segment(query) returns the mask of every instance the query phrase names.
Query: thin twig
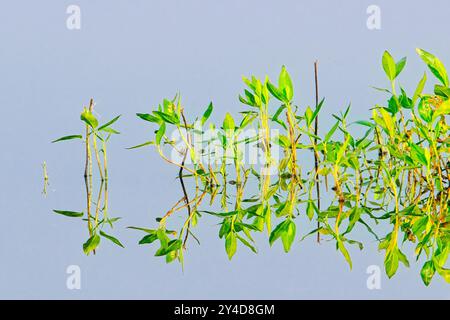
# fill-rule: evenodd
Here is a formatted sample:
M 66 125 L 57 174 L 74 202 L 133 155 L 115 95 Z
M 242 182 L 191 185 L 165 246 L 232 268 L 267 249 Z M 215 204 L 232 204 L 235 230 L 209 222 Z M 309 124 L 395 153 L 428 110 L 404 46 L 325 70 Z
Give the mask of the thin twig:
M 90 125 L 86 124 L 85 151 L 86 155 L 85 166 L 84 177 L 86 190 L 87 208 L 87 216 L 88 224 L 89 236 L 92 236 L 91 213 L 91 186 L 90 181 L 92 173 L 91 170 L 91 161 L 90 138 L 90 131 L 89 126 Z M 94 104 L 93 100 L 91 97 L 89 107 L 89 111 L 92 112 Z
M 42 193 L 45 196 L 47 196 L 47 188 L 49 184 L 49 180 L 47 172 L 47 168 L 46 161 L 44 161 L 42 165 L 43 170 L 43 174 L 44 182 Z
M 186 158 L 187 158 L 188 150 L 189 150 L 188 146 L 187 146 L 185 151 L 183 157 L 179 172 L 179 178 L 183 193 L 187 209 L 188 215 L 188 220 L 191 216 L 191 207 L 189 203 L 189 199 L 184 182 L 183 177 L 183 170 Z M 186 233 L 186 235 L 183 242 L 183 246 L 185 249 L 185 247 L 188 237 L 190 229 L 190 221 L 189 221 Z M 181 111 L 181 116 L 187 132 L 188 129 L 186 120 L 183 111 Z M 190 143 L 190 137 L 188 133 L 187 134 L 188 143 Z
M 315 171 L 316 185 L 317 207 L 317 208 L 320 213 L 320 182 L 318 178 L 318 156 L 317 152 L 314 152 Z M 316 110 L 317 110 L 319 102 L 318 79 L 318 63 L 317 59 L 314 63 L 314 67 L 315 89 L 315 104 Z M 315 135 L 314 140 L 315 145 L 317 145 L 318 141 L 317 137 L 318 135 L 319 115 L 317 114 L 315 119 L 314 134 Z M 320 237 L 320 232 L 318 231 L 317 233 L 317 241 L 319 244 L 321 240 Z M 319 230 L 320 230 L 320 221 L 318 221 L 317 226 L 318 230 Z

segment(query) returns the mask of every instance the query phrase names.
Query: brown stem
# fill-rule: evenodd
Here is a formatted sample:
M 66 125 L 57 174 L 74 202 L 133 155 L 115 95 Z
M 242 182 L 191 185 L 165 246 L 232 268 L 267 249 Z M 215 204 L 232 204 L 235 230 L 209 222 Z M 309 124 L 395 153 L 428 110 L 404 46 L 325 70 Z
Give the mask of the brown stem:
M 189 146 L 186 146 L 186 149 L 184 153 L 179 172 L 179 177 L 187 209 L 188 214 L 188 218 L 189 220 L 186 232 L 186 235 L 183 242 L 183 247 L 185 247 L 188 237 L 190 229 L 191 205 L 190 207 L 188 194 L 186 190 L 186 189 L 183 178 L 183 170 L 186 158 L 189 150 Z M 188 129 L 187 122 L 185 118 L 184 114 L 181 110 L 181 114 L 182 118 L 186 131 L 186 133 Z M 189 134 L 187 132 L 187 135 L 188 143 L 191 143 Z

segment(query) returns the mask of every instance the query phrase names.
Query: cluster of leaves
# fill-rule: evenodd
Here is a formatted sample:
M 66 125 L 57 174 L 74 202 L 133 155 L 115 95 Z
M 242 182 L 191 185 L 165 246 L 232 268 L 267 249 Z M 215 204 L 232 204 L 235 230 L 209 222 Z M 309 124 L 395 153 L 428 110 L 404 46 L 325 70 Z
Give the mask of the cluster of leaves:
M 85 126 L 85 135 L 80 134 L 64 136 L 53 141 L 52 143 L 71 140 L 82 140 L 85 148 L 86 161 L 84 174 L 86 189 L 86 217 L 84 212 L 80 211 L 56 210 L 52 210 L 56 213 L 67 217 L 76 218 L 82 218 L 87 222 L 89 237 L 83 245 L 83 250 L 88 256 L 92 251 L 95 255 L 95 250 L 99 245 L 102 237 L 123 248 L 122 243 L 115 237 L 105 232 L 104 228 L 108 226 L 112 229 L 114 223 L 121 219 L 118 217 L 112 218 L 108 216 L 108 169 L 107 144 L 112 135 L 120 133 L 111 127 L 120 117 L 119 115 L 101 126 L 93 113 L 94 101 L 91 99 L 89 107 L 84 107 L 80 117 L 81 120 Z M 97 164 L 97 172 L 100 178 L 100 184 L 98 187 L 98 196 L 95 202 L 92 198 L 94 189 L 93 176 L 93 156 Z
M 450 115 L 450 90 L 447 72 L 442 62 L 435 56 L 419 48 L 417 52 L 440 83 L 435 85 L 433 93 L 427 94 L 423 92 L 427 78 L 425 73 L 419 82 L 413 95 L 410 98 L 400 85 L 400 94 L 397 93 L 396 79 L 405 65 L 405 58 L 396 63 L 388 51 L 383 54 L 383 67 L 391 84 L 391 90 L 384 90 L 390 95 L 387 106 L 376 106 L 373 111 L 371 127 L 374 131 L 376 144 L 372 148 L 377 147 L 379 158 L 366 168 L 375 172 L 379 180 L 374 190 L 379 204 L 382 204 L 377 208 L 385 213 L 379 219 L 387 219 L 392 226 L 392 231 L 385 236 L 379 247 L 385 251 L 385 268 L 389 277 L 393 276 L 397 270 L 399 262 L 409 265 L 406 255 L 402 253 L 399 247 L 399 241 L 415 243 L 416 260 L 422 255 L 427 256 L 420 275 L 427 286 L 436 272 L 446 280 L 450 282 L 450 271 L 444 267 L 450 250 L 450 223 L 449 214 L 450 196 L 449 127 L 446 121 L 446 116 Z
M 299 108 L 293 101 L 294 90 L 291 78 L 283 66 L 276 84 L 267 77 L 262 81 L 255 77 L 243 79 L 246 88 L 239 100 L 250 109 L 242 111 L 240 122 L 227 113 L 220 128 L 211 123 L 205 126 L 214 108 L 211 102 L 203 115 L 189 124 L 186 120 L 179 96 L 166 100 L 152 114 L 136 114 L 140 118 L 156 125 L 155 138 L 133 148 L 154 145 L 164 160 L 178 167 L 183 196 L 163 217 L 157 219 L 159 226 L 156 230 L 137 228 L 147 233 L 139 244 L 147 244 L 159 240 L 161 246 L 157 251 L 156 256 L 165 256 L 168 263 L 177 259 L 183 263 L 183 251 L 190 235 L 197 240 L 191 230 L 203 214 L 212 214 L 220 219 L 219 238 L 224 239 L 226 252 L 231 260 L 239 243 L 257 252 L 252 234 L 266 230 L 271 245 L 280 240 L 286 252 L 290 250 L 296 237 L 296 219 L 300 216 L 319 222 L 319 227 L 312 230 L 303 237 L 316 233 L 335 241 L 337 250 L 341 252 L 351 267 L 352 263 L 348 249 L 348 245 L 364 246 L 349 236 L 358 223 L 378 240 L 380 250 L 385 250 L 385 270 L 390 278 L 396 273 L 400 262 L 409 266 L 403 243 L 414 243 L 416 260 L 425 255 L 421 276 L 427 286 L 436 272 L 450 282 L 450 270 L 445 268 L 450 248 L 450 221 L 449 214 L 450 196 L 449 127 L 445 119 L 450 113 L 450 91 L 447 73 L 441 61 L 426 51 L 418 49 L 418 53 L 439 82 L 431 95 L 423 92 L 427 78 L 425 73 L 413 94 L 409 95 L 396 81 L 406 64 L 406 57 L 396 62 L 388 52 L 383 53 L 382 66 L 390 83 L 390 88 L 380 90 L 388 95 L 387 104 L 373 106 L 371 119 L 348 123 L 349 108 L 334 117 L 336 122 L 324 136 L 319 136 L 313 128 L 324 101 L 312 107 Z M 220 145 L 223 161 L 211 161 L 205 164 L 199 156 L 192 138 L 196 133 L 213 132 L 212 139 Z M 244 161 L 241 145 L 253 145 L 261 151 L 265 160 L 260 169 Z M 185 208 L 188 214 L 179 231 L 167 231 L 166 227 L 169 216 Z M 322 210 L 317 203 L 321 195 L 313 190 L 318 183 L 334 196 Z M 386 235 L 379 237 L 370 226 L 384 221 L 390 229 Z M 260 194 L 245 197 L 245 188 L 249 181 L 256 181 Z M 307 167 L 303 152 L 318 158 L 318 166 L 312 170 Z M 178 131 L 182 141 L 181 145 L 167 134 L 170 125 Z M 363 136 L 353 136 L 349 130 L 350 125 L 365 128 Z M 284 154 L 278 162 L 273 157 L 273 145 L 280 146 Z M 186 191 L 185 178 L 193 179 L 195 184 L 192 196 Z M 167 154 L 168 147 L 181 154 L 181 161 L 174 161 Z M 208 194 L 210 198 L 209 211 L 201 210 L 200 206 Z M 247 128 L 256 128 L 254 136 L 241 136 Z M 210 211 L 218 196 L 221 210 Z M 278 128 L 282 134 L 271 135 L 271 128 Z M 215 153 L 202 150 L 202 156 Z M 274 167 L 277 174 L 269 174 Z

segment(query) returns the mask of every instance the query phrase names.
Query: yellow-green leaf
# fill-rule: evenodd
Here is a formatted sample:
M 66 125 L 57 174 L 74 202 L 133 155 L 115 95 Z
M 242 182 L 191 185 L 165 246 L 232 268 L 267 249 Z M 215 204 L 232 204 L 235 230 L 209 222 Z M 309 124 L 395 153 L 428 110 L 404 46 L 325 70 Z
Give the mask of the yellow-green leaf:
M 237 243 L 236 234 L 232 231 L 228 233 L 228 234 L 225 241 L 225 248 L 229 259 L 231 260 L 235 253 L 237 248 Z
M 83 250 L 87 255 L 91 252 L 97 248 L 100 242 L 100 236 L 97 234 L 93 234 L 83 245 Z
M 394 59 L 388 51 L 386 51 L 383 53 L 382 60 L 382 66 L 389 80 L 394 80 L 396 76 L 396 67 Z
M 81 114 L 80 118 L 83 121 L 94 129 L 98 126 L 98 121 L 94 115 L 87 109 L 85 108 Z

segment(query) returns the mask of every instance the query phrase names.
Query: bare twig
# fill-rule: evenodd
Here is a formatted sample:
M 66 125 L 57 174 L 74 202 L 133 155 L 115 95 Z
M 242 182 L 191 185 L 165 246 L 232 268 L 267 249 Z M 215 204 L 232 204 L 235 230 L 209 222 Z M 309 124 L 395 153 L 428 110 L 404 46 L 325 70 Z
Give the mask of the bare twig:
M 320 182 L 318 176 L 318 156 L 317 152 L 314 152 L 315 171 L 316 183 L 317 208 L 320 213 L 321 202 L 320 204 Z M 318 79 L 318 62 L 317 59 L 314 63 L 315 90 L 315 106 L 317 110 L 319 102 Z M 314 134 L 315 135 L 314 140 L 315 145 L 317 145 L 318 141 L 317 137 L 318 135 L 319 115 L 317 114 L 315 119 Z M 321 240 L 320 237 L 320 233 L 318 230 L 317 235 L 317 241 L 319 244 Z M 320 230 L 320 221 L 318 221 L 317 225 L 317 229 Z
M 179 176 L 180 182 L 184 196 L 185 201 L 187 209 L 189 222 L 187 228 L 186 235 L 183 242 L 183 246 L 185 249 L 185 247 L 188 237 L 190 230 L 191 207 L 189 203 L 189 199 L 184 182 L 183 177 L 183 170 L 186 158 L 189 150 L 189 146 L 186 146 L 186 150 L 185 150 L 179 172 Z M 183 122 L 187 132 L 188 129 L 187 122 L 184 115 L 183 111 L 181 111 L 181 114 Z M 191 143 L 189 133 L 185 133 L 187 134 L 188 143 Z

